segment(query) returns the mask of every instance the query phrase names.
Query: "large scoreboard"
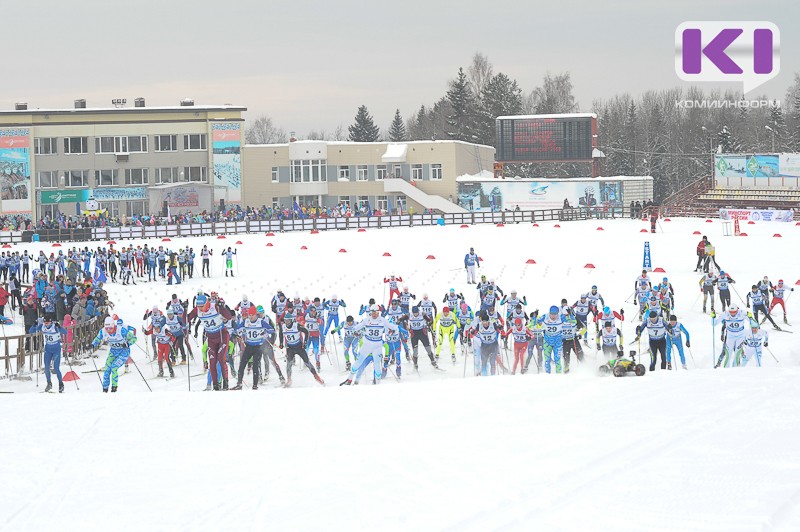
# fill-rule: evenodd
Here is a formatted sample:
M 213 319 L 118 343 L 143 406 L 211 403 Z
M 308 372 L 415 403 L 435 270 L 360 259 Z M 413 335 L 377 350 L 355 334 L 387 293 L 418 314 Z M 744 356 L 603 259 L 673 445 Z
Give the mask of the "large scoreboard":
M 548 115 L 504 116 L 496 118 L 496 145 L 497 149 L 496 160 L 502 162 L 591 162 L 597 127 L 595 114 L 554 114 Z

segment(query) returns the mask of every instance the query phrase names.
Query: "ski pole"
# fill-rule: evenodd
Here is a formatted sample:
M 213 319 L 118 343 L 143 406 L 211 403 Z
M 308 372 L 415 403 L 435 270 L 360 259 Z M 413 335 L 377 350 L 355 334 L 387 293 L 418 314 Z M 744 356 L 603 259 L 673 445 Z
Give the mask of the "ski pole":
M 332 332 L 331 331 L 331 335 L 334 352 L 334 357 L 337 361 L 337 371 L 340 371 L 340 365 L 338 355 L 338 349 L 336 345 L 336 340 L 335 336 L 337 336 Z
M 711 314 L 712 324 L 712 367 L 715 367 L 714 364 L 715 363 L 714 358 L 716 356 L 715 341 L 715 319 L 716 315 L 713 311 Z
M 771 350 L 766 346 L 765 347 L 765 348 L 770 354 L 773 358 L 774 360 L 775 358 L 776 363 L 779 363 L 779 361 L 775 356 Z
M 747 307 L 747 305 L 745 301 L 739 294 L 735 286 L 731 285 L 732 289 L 733 287 L 734 292 L 740 300 L 741 303 L 746 307 Z
M 100 371 L 97 367 L 93 354 L 90 354 L 89 356 L 92 361 L 95 368 L 95 372 L 97 375 L 102 389 L 102 379 L 100 376 L 99 371 Z
M 134 357 L 129 357 L 130 359 L 133 363 L 138 372 L 147 386 L 150 392 L 152 392 L 152 388 L 150 386 L 148 382 L 139 369 L 137 364 L 133 358 Z

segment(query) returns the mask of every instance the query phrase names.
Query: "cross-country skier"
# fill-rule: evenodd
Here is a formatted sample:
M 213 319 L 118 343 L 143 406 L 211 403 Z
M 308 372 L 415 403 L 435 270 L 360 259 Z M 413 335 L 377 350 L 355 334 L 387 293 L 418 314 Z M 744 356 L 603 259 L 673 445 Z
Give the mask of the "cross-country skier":
M 476 358 L 479 357 L 480 361 L 480 370 L 476 372 L 476 376 L 485 376 L 489 375 L 489 370 L 492 376 L 497 374 L 496 363 L 499 353 L 499 335 L 503 332 L 503 328 L 501 324 L 497 322 L 492 322 L 486 312 L 480 312 L 475 324 L 471 325 L 471 336 L 480 340 L 479 346 L 476 350 Z
M 203 323 L 208 345 L 208 365 L 211 370 L 212 380 L 215 392 L 219 390 L 216 362 L 219 362 L 222 370 L 223 384 L 222 390 L 228 390 L 228 379 L 227 358 L 229 335 L 224 323 L 232 318 L 232 314 L 223 303 L 218 306 L 211 298 L 204 295 L 197 295 L 195 302 L 196 306 L 187 316 L 187 320 L 191 321 L 197 318 Z
M 636 328 L 636 339 L 638 340 L 646 328 L 648 332 L 651 362 L 650 367 L 650 372 L 655 371 L 656 362 L 659 352 L 661 355 L 661 364 L 660 366 L 662 370 L 667 369 L 666 340 L 667 329 L 666 324 L 656 311 L 651 310 L 646 320 Z
M 643 269 L 641 275 L 636 278 L 634 287 L 638 290 L 641 284 L 644 283 L 648 289 L 652 290 L 652 284 L 650 278 L 646 269 Z
M 456 360 L 455 338 L 456 330 L 456 319 L 454 313 L 450 311 L 450 307 L 445 305 L 435 318 L 433 330 L 437 337 L 436 348 L 436 360 L 438 361 L 442 347 L 445 342 L 449 343 L 452 362 L 455 364 Z
M 202 250 L 200 251 L 200 255 L 202 259 L 202 264 L 201 273 L 203 277 L 210 277 L 210 258 L 213 254 L 213 250 L 208 249 L 207 245 L 204 245 Z
M 719 296 L 721 304 L 721 309 L 723 313 L 731 303 L 730 285 L 735 284 L 735 281 L 724 271 L 720 271 L 717 280 L 717 287 L 719 291 Z
M 703 313 L 706 313 L 707 300 L 710 296 L 711 308 L 711 312 L 715 312 L 714 301 L 714 287 L 718 280 L 717 276 L 712 272 L 709 271 L 701 278 L 699 282 L 703 296 Z
M 163 365 L 165 360 L 169 371 L 170 377 L 175 377 L 170 355 L 175 339 L 174 335 L 170 333 L 169 329 L 165 326 L 152 324 L 143 330 L 145 335 L 152 335 L 156 344 L 156 355 L 158 362 L 159 370 L 158 377 L 164 377 Z
M 620 358 L 623 356 L 623 336 L 621 331 L 617 329 L 612 321 L 608 320 L 603 323 L 603 327 L 596 333 L 596 345 L 598 350 L 602 349 L 603 354 L 609 359 Z
M 104 326 L 98 333 L 92 343 L 93 348 L 97 349 L 102 344 L 107 342 L 110 346 L 110 351 L 103 369 L 104 373 L 102 382 L 103 388 L 103 392 L 108 392 L 110 384 L 111 388 L 111 392 L 116 392 L 118 385 L 118 369 L 126 363 L 130 355 L 130 346 L 136 342 L 137 338 L 133 328 L 118 324 L 111 316 L 105 318 Z
M 229 271 L 231 277 L 234 277 L 233 262 L 233 257 L 238 253 L 230 247 L 228 247 L 226 251 L 222 252 L 225 259 L 225 276 L 227 277 Z
M 563 315 L 562 332 L 562 348 L 564 363 L 564 373 L 568 373 L 570 366 L 570 357 L 572 352 L 575 352 L 578 361 L 583 363 L 584 355 L 583 350 L 579 338 L 585 332 L 585 328 L 579 329 L 577 320 L 573 315 L 573 310 L 568 308 L 567 313 Z
M 469 251 L 464 258 L 464 264 L 465 270 L 467 274 L 467 284 L 476 284 L 475 278 L 476 272 L 476 268 L 480 268 L 480 257 L 474 252 L 474 248 L 472 246 Z
M 309 360 L 307 353 L 304 347 L 308 334 L 308 330 L 304 327 L 298 324 L 291 315 L 284 315 L 284 340 L 286 344 L 286 355 L 287 359 L 285 388 L 292 386 L 292 370 L 295 356 L 299 356 L 314 377 L 317 382 L 324 386 L 324 381 Z
M 783 319 L 784 323 L 788 324 L 785 303 L 784 294 L 787 290 L 793 292 L 795 288 L 791 287 L 787 287 L 781 278 L 775 286 L 771 286 L 770 291 L 772 292 L 773 296 L 772 300 L 769 306 L 769 314 L 779 304 L 783 310 Z
M 49 392 L 52 388 L 50 367 L 52 363 L 59 385 L 59 393 L 64 393 L 64 386 L 60 367 L 62 348 L 62 342 L 65 342 L 67 331 L 56 322 L 49 316 L 45 316 L 41 322 L 28 330 L 28 334 L 42 333 L 44 341 L 44 365 L 47 384 L 45 388 L 45 392 Z
M 330 300 L 323 300 L 323 309 L 327 311 L 327 318 L 323 335 L 323 337 L 327 337 L 331 324 L 335 324 L 334 330 L 338 329 L 340 323 L 338 309 L 340 308 L 346 308 L 346 304 L 343 300 L 338 298 L 336 294 L 333 294 Z M 341 332 L 338 332 L 340 342 L 342 339 Z
M 352 366 L 350 359 L 350 353 L 352 350 L 354 361 L 357 357 L 357 355 L 360 338 L 360 333 L 354 332 L 355 322 L 353 316 L 348 315 L 343 324 L 333 329 L 333 331 L 341 334 L 342 328 L 344 331 L 344 340 L 343 344 L 344 348 L 344 356 L 346 363 L 346 370 L 350 370 Z
M 537 321 L 543 325 L 544 333 L 544 350 L 543 354 L 545 373 L 551 373 L 551 366 L 554 362 L 554 369 L 555 373 L 562 373 L 562 365 L 561 361 L 563 346 L 563 337 L 562 333 L 564 321 L 564 317 L 560 312 L 559 307 L 554 305 L 550 307 L 548 314 L 539 318 Z
M 240 335 L 244 340 L 245 344 L 245 348 L 240 361 L 237 384 L 231 389 L 236 390 L 241 390 L 243 377 L 247 363 L 252 359 L 253 375 L 253 382 L 252 389 L 257 391 L 259 380 L 261 360 L 263 352 L 263 347 L 267 340 L 268 336 L 275 333 L 275 331 L 271 324 L 264 319 L 259 317 L 257 309 L 254 305 L 249 305 L 247 312 L 247 316 L 240 322 L 235 325 Z
M 751 358 L 755 358 L 758 366 L 761 367 L 762 347 L 768 347 L 768 333 L 760 329 L 759 323 L 756 321 L 751 321 L 751 330 L 750 334 L 746 336 L 743 347 L 742 366 L 746 366 Z
M 389 284 L 389 296 L 388 300 L 391 301 L 394 295 L 400 298 L 400 293 L 398 283 L 404 282 L 403 281 L 402 277 L 394 277 L 396 276 L 391 274 L 389 278 L 384 278 L 384 284 Z
M 770 299 L 769 290 L 771 288 L 772 284 L 767 275 L 765 275 L 762 280 L 757 282 L 758 288 L 762 294 L 764 298 L 765 307 L 769 307 L 770 303 Z
M 385 378 L 388 372 L 388 368 L 391 363 L 395 363 L 396 367 L 396 377 L 401 378 L 401 344 L 404 337 L 408 338 L 408 331 L 402 327 L 398 325 L 397 331 L 388 330 L 385 334 L 385 353 L 383 361 L 383 366 L 381 378 Z M 391 323 L 395 323 L 394 318 L 386 318 Z
M 451 288 L 441 301 L 449 307 L 451 311 L 455 311 L 460 304 L 464 299 L 463 293 L 456 293 L 455 288 Z
M 670 315 L 667 327 L 667 340 L 666 353 L 668 365 L 668 369 L 672 369 L 672 357 L 671 355 L 673 347 L 678 351 L 681 361 L 682 369 L 686 370 L 687 368 L 683 349 L 682 338 L 682 334 L 686 336 L 686 348 L 690 347 L 690 335 L 683 325 L 679 323 L 675 315 Z
M 353 333 L 361 333 L 363 337 L 363 342 L 360 348 L 356 366 L 352 367 L 350 376 L 342 384 L 351 385 L 359 366 L 365 367 L 370 361 L 373 365 L 374 379 L 375 384 L 379 384 L 382 373 L 382 364 L 384 352 L 384 336 L 389 332 L 398 331 L 398 326 L 380 315 L 382 309 L 376 304 L 372 304 L 369 309 L 369 316 L 353 327 Z M 415 308 L 420 318 L 419 309 Z M 431 354 L 431 361 L 435 364 Z
M 513 324 L 509 330 L 504 333 L 505 336 L 511 335 L 514 341 L 513 348 L 514 360 L 511 374 L 515 376 L 518 366 L 524 374 L 525 362 L 525 356 L 527 352 L 529 342 L 533 337 L 532 331 L 528 329 L 524 321 L 520 318 L 513 318 Z
M 764 295 L 757 285 L 752 285 L 751 292 L 746 295 L 746 299 L 747 309 L 751 308 L 752 303 L 752 311 L 755 321 L 760 323 L 759 320 L 759 312 L 763 313 L 766 320 L 767 318 L 776 330 L 781 330 L 773 320 L 767 308 Z
M 721 341 L 723 342 L 722 351 L 714 368 L 722 367 L 734 367 L 739 365 L 741 355 L 746 334 L 746 325 L 752 315 L 748 311 L 747 315 L 733 303 L 723 315 L 722 324 Z M 716 317 L 713 313 L 711 317 Z
M 421 342 L 426 351 L 433 366 L 437 368 L 438 366 L 431 348 L 428 332 L 431 328 L 433 318 L 422 313 L 420 307 L 414 306 L 411 310 L 411 314 L 405 316 L 410 336 L 412 351 L 412 360 L 414 364 L 414 368 L 418 370 L 418 353 L 419 343 Z

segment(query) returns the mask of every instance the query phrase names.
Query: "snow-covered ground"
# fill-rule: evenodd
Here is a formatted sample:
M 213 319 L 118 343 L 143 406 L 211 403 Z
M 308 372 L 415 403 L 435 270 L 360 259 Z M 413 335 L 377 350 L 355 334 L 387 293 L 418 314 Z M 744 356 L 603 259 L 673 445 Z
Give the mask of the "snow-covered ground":
M 643 241 L 650 240 L 654 267 L 664 268 L 676 291 L 677 315 L 693 336 L 689 371 L 657 371 L 638 378 L 597 378 L 593 352 L 568 375 L 533 374 L 487 378 L 463 377 L 464 358 L 436 373 L 421 356 L 419 376 L 405 370 L 401 384 L 390 378 L 379 386 L 340 387 L 342 361 L 323 360 L 324 389 L 305 372 L 295 370 L 294 387 L 285 391 L 268 384 L 255 391 L 204 394 L 205 377 L 192 379 L 192 396 L 187 393 L 187 374 L 201 373 L 200 366 L 181 367 L 175 381 L 153 380 L 154 369 L 137 348 L 132 353 L 155 392 L 150 394 L 134 368 L 120 378 L 120 392 L 104 396 L 94 375 L 81 373 L 80 392 L 69 382 L 65 395 L 35 394 L 35 382 L 0 381 L 3 410 L 4 433 L 0 440 L 0 530 L 88 529 L 183 530 L 240 528 L 442 530 L 532 529 L 567 530 L 800 530 L 799 370 L 800 346 L 794 334 L 770 331 L 770 348 L 780 362 L 766 354 L 763 368 L 713 369 L 712 335 L 719 351 L 719 324 L 712 334 L 710 317 L 701 313 L 695 251 L 699 230 L 717 246 L 719 264 L 735 278 L 740 295 L 765 274 L 793 286 L 798 279 L 800 227 L 763 223 L 743 226 L 749 237 L 722 237 L 720 221 L 662 220 L 663 234 L 642 234 L 643 221 L 611 220 L 531 225 L 444 227 L 229 237 L 173 240 L 171 246 L 237 247 L 239 272 L 234 279 L 222 277 L 222 259 L 214 258 L 212 279 L 194 278 L 177 287 L 143 282 L 134 287 L 109 286 L 119 316 L 137 326 L 146 308 L 164 304 L 173 292 L 188 299 L 199 288 L 218 291 L 230 303 L 245 295 L 265 307 L 278 287 L 290 295 L 344 298 L 351 315 L 370 297 L 386 300 L 383 275 L 399 274 L 417 297 L 426 291 L 438 305 L 450 286 L 465 294 L 473 308 L 477 291 L 465 282 L 462 257 L 472 245 L 484 260 L 481 272 L 528 297 L 528 310 L 545 309 L 565 297 L 571 302 L 596 283 L 609 306 L 626 309 L 625 344 L 634 340 L 634 306 L 625 303 L 641 270 Z M 797 321 L 798 300 L 788 299 L 789 322 Z M 31 251 L 58 249 L 39 243 L 23 247 Z

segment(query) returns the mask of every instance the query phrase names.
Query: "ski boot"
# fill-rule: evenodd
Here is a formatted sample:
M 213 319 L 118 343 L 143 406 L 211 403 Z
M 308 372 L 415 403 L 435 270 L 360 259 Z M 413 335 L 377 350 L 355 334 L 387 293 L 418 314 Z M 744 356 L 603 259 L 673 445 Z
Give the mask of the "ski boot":
M 686 364 L 682 364 L 682 369 L 686 370 L 688 369 Z
M 315 379 L 320 385 L 324 386 L 325 384 L 325 383 L 321 376 L 317 373 L 316 375 L 315 373 Z
M 206 389 L 205 387 L 204 391 L 212 391 L 213 389 L 212 385 L 211 384 L 207 384 Z
M 59 393 L 63 393 L 65 388 L 63 382 L 59 382 Z
M 236 385 L 231 388 L 231 390 L 235 391 L 242 390 L 242 385 L 241 383 L 237 383 Z
M 343 386 L 348 385 L 346 386 L 352 385 L 353 382 L 352 379 L 348 378 L 346 380 L 339 384 L 341 385 L 339 386 Z
M 280 377 L 279 375 L 280 385 L 285 385 L 286 381 L 286 379 L 281 375 Z
M 667 365 L 667 370 L 672 370 L 672 365 L 673 364 L 669 363 Z
M 350 371 L 352 366 L 350 361 L 346 361 L 346 370 L 349 371 Z
M 283 387 L 286 388 L 287 388 L 291 387 L 292 383 L 291 378 L 289 378 L 283 383 Z
M 112 386 L 111 388 L 111 392 L 113 393 L 117 392 L 117 386 Z
M 229 387 L 228 386 L 228 380 L 226 379 L 223 380 L 222 390 L 224 391 L 228 391 Z
M 452 354 L 451 356 L 451 360 L 454 366 L 456 363 L 456 358 L 455 354 Z
M 44 392 L 50 392 L 52 389 L 52 384 L 49 382 L 48 382 L 45 388 Z
M 381 377 L 382 379 L 385 378 L 388 372 L 388 368 L 386 367 L 385 366 L 382 370 Z
M 775 325 L 774 326 L 775 330 L 779 331 L 783 331 L 782 330 L 777 324 Z
M 108 388 L 103 388 L 103 393 L 108 393 L 109 389 L 108 391 Z
M 316 368 L 317 372 L 321 371 L 321 365 L 319 361 L 316 361 Z
M 173 371 L 171 367 L 170 370 L 170 378 L 174 378 L 175 376 L 174 369 Z
M 788 321 L 786 315 L 784 315 L 783 322 L 788 325 Z
M 257 384 L 253 384 L 252 389 L 254 390 L 258 390 L 258 386 Z
M 396 367 L 396 373 L 398 380 L 401 376 L 401 367 L 397 366 L 399 367 Z
M 185 365 L 187 364 L 187 360 L 185 358 L 181 360 L 180 365 Z
M 160 369 L 157 375 L 158 378 L 160 378 L 164 377 L 164 374 L 163 369 Z

